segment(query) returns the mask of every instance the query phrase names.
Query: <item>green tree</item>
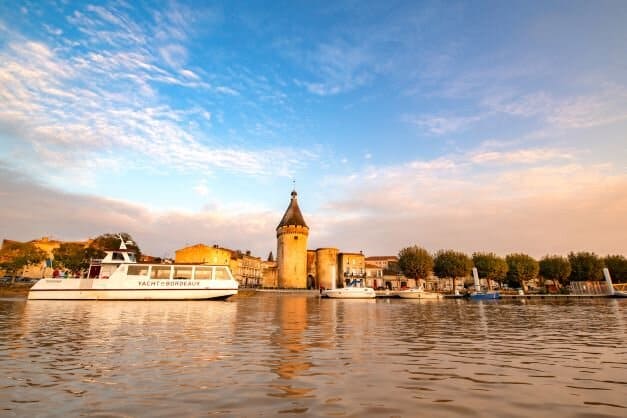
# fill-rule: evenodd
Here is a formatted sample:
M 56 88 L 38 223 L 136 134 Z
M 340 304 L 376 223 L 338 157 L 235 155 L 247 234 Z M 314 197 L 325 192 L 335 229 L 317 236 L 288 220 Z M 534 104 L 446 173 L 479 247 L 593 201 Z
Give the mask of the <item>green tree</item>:
M 556 287 L 564 286 L 568 284 L 568 279 L 571 273 L 571 265 L 567 258 L 557 255 L 551 256 L 547 255 L 540 260 L 539 265 L 539 273 L 542 278 L 551 280 L 557 285 Z
M 13 276 L 23 273 L 24 268 L 30 265 L 38 264 L 46 259 L 46 252 L 37 247 L 32 243 L 10 242 L 4 244 L 0 250 L 0 267 Z
M 627 282 L 627 260 L 624 256 L 620 255 L 609 255 L 603 258 L 604 265 L 608 268 L 612 277 L 613 282 L 620 283 Z
M 74 273 L 80 273 L 86 270 L 89 266 L 91 259 L 100 258 L 104 257 L 105 253 L 104 251 L 92 246 L 85 247 L 83 244 L 77 243 L 62 243 L 59 248 L 53 250 L 54 261 Z
M 434 262 L 432 257 L 426 249 L 416 246 L 403 248 L 399 253 L 398 266 L 401 272 L 407 277 L 426 280 L 432 272 Z
M 452 280 L 453 292 L 455 291 L 455 279 L 458 277 L 463 277 L 468 275 L 472 268 L 472 261 L 466 254 L 452 250 L 441 250 L 436 253 L 434 260 L 434 274 L 441 278 L 449 278 Z
M 571 266 L 571 273 L 569 277 L 569 281 L 592 281 L 601 280 L 603 276 L 602 270 L 604 266 L 602 259 L 594 253 L 586 252 L 582 252 L 574 253 L 572 252 L 567 255 Z
M 528 255 L 520 253 L 506 255 L 506 261 L 508 265 L 507 281 L 510 287 L 522 287 L 526 292 L 527 288 L 527 282 L 534 279 L 538 276 L 539 268 L 539 264 L 535 259 Z
M 109 233 L 103 234 L 95 238 L 92 242 L 90 246 L 96 249 L 104 251 L 110 251 L 119 249 L 120 245 L 120 240 L 119 236 L 121 236 L 125 242 L 130 241 L 134 243 L 131 245 L 127 245 L 127 249 L 135 253 L 138 260 L 142 254 L 139 247 L 133 238 L 127 233 L 123 232 L 121 233 Z
M 491 289 L 491 281 L 497 281 L 499 284 L 503 282 L 506 277 L 509 268 L 507 262 L 502 258 L 493 253 L 473 253 L 472 258 L 474 265 L 477 269 L 479 276 L 487 279 L 488 283 L 488 289 Z
M 386 275 L 396 275 L 400 273 L 402 273 L 401 272 L 398 261 L 390 261 L 388 264 L 387 268 L 383 268 L 383 274 Z

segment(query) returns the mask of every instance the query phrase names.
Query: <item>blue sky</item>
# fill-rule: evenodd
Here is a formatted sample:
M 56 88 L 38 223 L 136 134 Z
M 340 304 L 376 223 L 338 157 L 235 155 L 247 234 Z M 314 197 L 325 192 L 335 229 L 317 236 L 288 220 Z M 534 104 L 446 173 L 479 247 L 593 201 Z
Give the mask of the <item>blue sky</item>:
M 528 252 L 535 256 L 578 250 L 626 254 L 624 240 L 627 230 L 627 6 L 626 2 L 288 2 L 280 3 L 132 2 L 10 1 L 0 4 L 0 196 L 5 203 L 0 211 L 1 238 L 29 239 L 48 234 L 60 239 L 78 239 L 120 229 L 131 233 L 147 251 L 164 256 L 182 245 L 203 242 L 250 250 L 264 256 L 275 247 L 274 230 L 287 204 L 294 179 L 300 203 L 311 229 L 310 247 L 332 246 L 373 255 L 394 254 L 404 246 L 416 243 L 433 251 L 449 247 L 465 251 Z

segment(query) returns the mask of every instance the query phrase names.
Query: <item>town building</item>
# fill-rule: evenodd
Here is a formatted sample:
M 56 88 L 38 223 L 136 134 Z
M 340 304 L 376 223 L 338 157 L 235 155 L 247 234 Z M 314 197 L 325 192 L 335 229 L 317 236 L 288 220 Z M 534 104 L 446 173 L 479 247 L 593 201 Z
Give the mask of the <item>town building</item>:
M 263 266 L 260 258 L 252 256 L 248 250 L 244 253 L 220 247 L 217 245 L 210 246 L 203 244 L 196 244 L 175 251 L 175 263 L 202 264 L 229 266 L 234 277 L 242 287 L 260 287 L 263 283 Z
M 86 247 L 90 245 L 92 241 L 91 239 L 84 241 L 63 241 L 52 239 L 46 236 L 26 242 L 32 244 L 37 248 L 45 252 L 47 257 L 40 263 L 26 266 L 21 274 L 25 277 L 30 278 L 40 278 L 52 275 L 54 262 L 54 250 L 58 248 L 63 244 L 79 244 Z M 9 246 L 13 243 L 19 243 L 23 244 L 24 242 L 6 239 L 3 239 L 1 248 L 3 249 Z

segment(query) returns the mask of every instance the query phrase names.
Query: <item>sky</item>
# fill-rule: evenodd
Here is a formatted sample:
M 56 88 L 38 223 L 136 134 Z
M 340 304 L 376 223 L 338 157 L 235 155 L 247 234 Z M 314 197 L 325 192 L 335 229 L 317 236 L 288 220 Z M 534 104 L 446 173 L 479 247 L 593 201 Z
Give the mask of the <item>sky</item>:
M 335 247 L 348 252 L 363 251 L 367 255 L 395 255 L 405 246 L 418 245 L 430 250 L 489 251 L 502 255 L 520 251 L 536 257 L 580 251 L 627 255 L 627 4 L 623 1 L 385 1 L 276 2 L 0 1 L 0 239 L 30 240 L 44 236 L 62 240 L 79 240 L 110 232 L 128 231 L 146 254 L 171 257 L 176 249 L 199 243 L 249 251 L 263 258 L 276 249 L 276 228 L 296 187 L 300 207 L 310 228 L 309 248 Z

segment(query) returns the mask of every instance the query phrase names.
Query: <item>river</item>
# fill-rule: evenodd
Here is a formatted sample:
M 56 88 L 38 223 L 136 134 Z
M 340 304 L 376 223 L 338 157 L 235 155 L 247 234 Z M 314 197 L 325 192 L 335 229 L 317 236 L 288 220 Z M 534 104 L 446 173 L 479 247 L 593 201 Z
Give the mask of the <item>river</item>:
M 26 417 L 106 416 L 119 417 L 281 416 L 424 417 L 452 416 L 553 417 L 627 416 L 627 300 L 602 299 L 476 302 L 461 300 L 425 301 L 395 299 L 371 300 L 331 300 L 308 296 L 267 293 L 237 297 L 225 302 L 26 301 L 22 299 L 0 299 L 0 415 Z

